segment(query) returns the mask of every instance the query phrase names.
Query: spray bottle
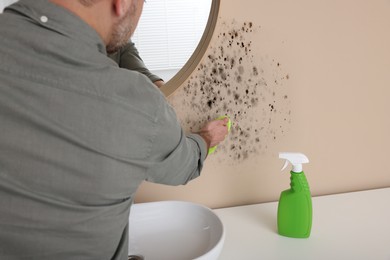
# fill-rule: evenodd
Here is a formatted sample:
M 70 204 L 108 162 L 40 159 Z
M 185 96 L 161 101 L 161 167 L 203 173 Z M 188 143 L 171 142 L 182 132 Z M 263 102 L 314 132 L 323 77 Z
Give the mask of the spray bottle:
M 278 231 L 280 235 L 296 238 L 306 238 L 310 236 L 312 221 L 312 203 L 310 191 L 308 183 L 302 168 L 302 164 L 310 162 L 304 154 L 298 153 L 279 153 L 279 158 L 286 160 L 284 165 L 282 171 L 287 167 L 289 163 L 293 166 L 290 172 L 291 176 L 290 188 L 282 192 L 279 200 L 277 218 Z

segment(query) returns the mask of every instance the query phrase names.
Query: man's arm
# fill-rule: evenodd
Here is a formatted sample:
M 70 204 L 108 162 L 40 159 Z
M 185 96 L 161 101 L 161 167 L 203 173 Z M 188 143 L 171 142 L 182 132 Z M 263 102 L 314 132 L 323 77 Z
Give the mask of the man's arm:
M 118 64 L 120 68 L 123 68 L 139 72 L 146 76 L 159 88 L 164 85 L 164 81 L 158 76 L 150 72 L 144 63 L 137 50 L 133 42 L 130 41 L 116 53 L 111 54 L 107 55 L 112 59 Z
M 227 122 L 228 119 L 211 121 L 204 126 L 198 134 L 190 134 L 186 135 L 177 120 L 174 110 L 167 104 L 163 104 L 158 108 L 159 114 L 156 124 L 158 125 L 157 130 L 148 160 L 150 163 L 146 175 L 148 181 L 162 184 L 173 185 L 178 185 L 185 184 L 189 181 L 199 176 L 208 153 L 209 148 L 218 144 L 223 141 L 228 133 Z

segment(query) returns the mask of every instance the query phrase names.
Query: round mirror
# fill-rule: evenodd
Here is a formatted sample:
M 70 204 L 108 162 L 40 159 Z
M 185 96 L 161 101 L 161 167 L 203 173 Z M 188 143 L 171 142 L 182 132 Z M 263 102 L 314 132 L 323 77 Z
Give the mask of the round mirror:
M 167 96 L 171 95 L 190 75 L 202 58 L 210 42 L 217 21 L 220 1 L 221 0 L 148 0 L 144 6 L 142 15 L 136 30 L 131 40 L 134 42 L 147 68 L 154 74 L 162 78 L 167 83 L 161 87 L 161 91 Z

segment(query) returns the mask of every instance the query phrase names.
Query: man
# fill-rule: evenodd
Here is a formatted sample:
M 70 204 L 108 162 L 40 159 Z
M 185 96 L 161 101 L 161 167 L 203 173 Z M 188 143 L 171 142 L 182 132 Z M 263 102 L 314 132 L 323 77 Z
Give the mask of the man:
M 5 10 L 0 16 L 0 231 L 0 260 L 13 259 L 127 259 L 128 235 L 128 216 L 135 191 L 143 180 L 170 185 L 184 184 L 199 175 L 209 147 L 216 145 L 222 141 L 227 133 L 227 120 L 209 122 L 198 134 L 184 135 L 172 108 L 167 104 L 163 95 L 145 76 L 137 72 L 121 69 L 107 55 L 106 51 L 115 52 L 125 44 L 135 29 L 142 10 L 143 0 L 21 0 Z

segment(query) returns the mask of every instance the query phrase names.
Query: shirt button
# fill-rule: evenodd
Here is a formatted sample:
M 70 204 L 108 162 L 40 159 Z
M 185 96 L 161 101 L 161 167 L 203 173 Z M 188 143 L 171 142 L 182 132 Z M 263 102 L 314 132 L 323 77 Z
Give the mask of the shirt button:
M 46 23 L 48 21 L 48 17 L 46 16 L 41 16 L 40 18 L 41 22 Z

